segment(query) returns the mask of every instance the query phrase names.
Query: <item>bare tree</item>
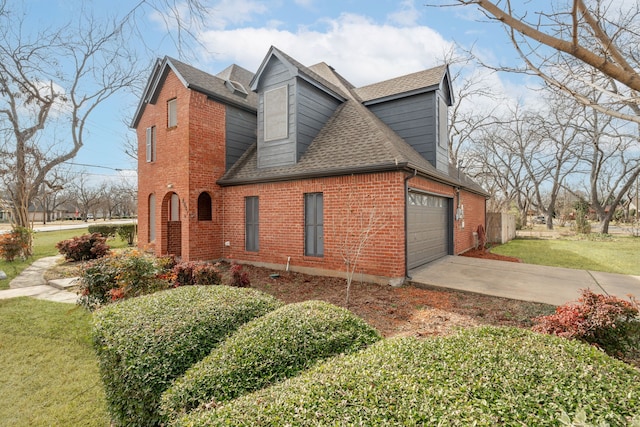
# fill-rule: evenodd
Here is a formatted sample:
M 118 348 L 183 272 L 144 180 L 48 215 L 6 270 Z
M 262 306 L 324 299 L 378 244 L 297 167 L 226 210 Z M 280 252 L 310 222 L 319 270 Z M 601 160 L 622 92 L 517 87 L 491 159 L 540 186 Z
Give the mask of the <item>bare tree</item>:
M 542 115 L 538 114 L 529 120 L 530 129 L 538 142 L 538 146 L 528 152 L 522 152 L 522 160 L 534 184 L 534 203 L 545 215 L 547 229 L 552 230 L 554 218 L 556 214 L 556 203 L 561 190 L 570 175 L 574 174 L 579 166 L 584 148 L 584 143 L 581 139 L 581 134 L 572 127 L 567 125 L 573 118 L 577 110 L 576 105 L 567 102 L 561 98 L 552 94 L 548 99 L 549 111 Z
M 588 143 L 583 157 L 589 168 L 589 179 L 588 190 L 591 206 L 595 211 L 600 223 L 600 232 L 606 234 L 611 220 L 617 208 L 629 194 L 636 184 L 640 171 L 640 155 L 637 150 L 638 136 L 640 126 L 630 125 L 596 111 L 584 109 L 578 119 L 580 131 L 586 136 Z M 629 131 L 635 131 L 635 135 Z
M 505 28 L 509 38 L 524 63 L 524 68 L 496 66 L 500 70 L 521 72 L 535 75 L 543 79 L 550 86 L 559 89 L 584 105 L 611 116 L 640 124 L 640 58 L 637 54 L 637 47 L 640 43 L 640 5 L 636 2 L 619 2 L 615 0 L 595 0 L 587 2 L 580 0 L 557 3 L 519 2 L 515 3 L 508 0 L 455 0 L 451 5 L 475 5 L 491 20 L 501 23 Z M 594 74 L 599 77 L 595 80 L 591 78 Z
M 10 196 L 14 212 L 14 226 L 29 227 L 28 209 L 37 193 L 46 183 L 46 178 L 55 167 L 75 157 L 83 145 L 87 136 L 87 124 L 97 107 L 120 91 L 140 89 L 147 61 L 141 61 L 131 40 L 144 36 L 137 26 L 137 16 L 146 9 L 155 9 L 172 30 L 169 34 L 181 49 L 198 22 L 203 22 L 207 15 L 201 0 L 144 0 L 137 2 L 127 14 L 121 17 L 97 19 L 88 9 L 79 5 L 77 14 L 63 26 L 44 28 L 36 32 L 28 32 L 27 15 L 19 9 L 19 2 L 9 4 L 6 0 L 0 0 L 0 133 L 3 137 L 0 143 L 0 175 Z
M 339 251 L 345 265 L 346 289 L 346 298 L 345 303 L 348 307 L 350 301 L 350 294 L 354 276 L 360 259 L 372 238 L 386 226 L 386 219 L 376 201 L 375 195 L 363 194 L 357 194 L 352 190 L 348 195 L 347 204 L 341 210 L 334 219 L 334 238 L 337 242 Z
M 580 163 L 583 144 L 574 128 L 566 125 L 573 117 L 572 106 L 560 97 L 548 95 L 545 103 L 549 108 L 528 108 L 518 105 L 506 112 L 501 113 L 500 117 L 484 128 L 475 150 L 474 163 L 469 166 L 470 175 L 483 182 L 488 182 L 493 195 L 502 203 L 495 208 L 505 211 L 515 204 L 525 226 L 528 211 L 532 206 L 545 214 L 547 228 L 552 229 L 556 202 L 564 183 L 570 175 L 575 173 Z
M 105 184 L 102 188 L 102 192 L 99 205 L 105 220 L 118 216 L 129 216 L 135 213 L 137 193 L 137 187 L 136 182 L 128 177 L 119 177 L 118 181 L 113 181 Z
M 458 57 L 451 54 L 447 57 L 447 62 L 457 68 L 452 77 L 452 85 L 455 91 L 454 104 L 449 111 L 449 131 L 448 136 L 449 160 L 452 165 L 457 165 L 465 158 L 463 154 L 470 150 L 475 141 L 481 137 L 483 128 L 490 127 L 496 120 L 496 111 L 498 107 L 497 97 L 480 76 L 473 74 L 463 74 L 464 67 L 471 63 L 474 59 L 469 55 Z M 476 106 L 481 102 L 486 105 L 494 105 L 488 109 L 480 109 Z
M 137 70 L 129 65 L 137 61 L 127 46 L 127 40 L 123 39 L 122 23 L 103 24 L 86 15 L 81 16 L 81 22 L 53 30 L 43 30 L 33 36 L 24 33 L 22 16 L 8 12 L 0 17 L 0 105 L 0 120 L 10 125 L 11 137 L 3 142 L 1 166 L 5 177 L 11 179 L 7 186 L 14 204 L 16 226 L 29 227 L 28 208 L 39 189 L 45 184 L 47 175 L 57 166 L 73 158 L 84 144 L 86 122 L 97 106 L 123 88 L 131 87 L 139 76 Z
M 34 204 L 39 205 L 43 213 L 43 225 L 50 221 L 54 220 L 54 213 L 57 208 L 68 201 L 68 192 L 64 192 L 65 188 L 72 178 L 68 172 L 59 168 L 54 168 L 44 179 L 39 191 L 34 198 Z
M 86 174 L 80 173 L 70 186 L 74 199 L 80 208 L 80 215 L 86 223 L 89 214 L 92 214 L 95 220 L 96 210 L 100 204 L 102 195 L 104 194 L 106 183 L 102 183 L 97 185 L 89 182 Z
M 489 191 L 492 196 L 488 203 L 487 209 L 491 212 L 508 212 L 514 203 L 520 214 L 522 226 L 526 225 L 528 212 L 530 208 L 533 195 L 533 182 L 527 173 L 518 151 L 513 149 L 511 132 L 506 125 L 509 121 L 506 117 L 502 117 L 501 122 L 497 121 L 484 129 L 480 136 L 476 137 L 476 141 L 468 157 L 471 160 L 465 168 L 465 172 Z

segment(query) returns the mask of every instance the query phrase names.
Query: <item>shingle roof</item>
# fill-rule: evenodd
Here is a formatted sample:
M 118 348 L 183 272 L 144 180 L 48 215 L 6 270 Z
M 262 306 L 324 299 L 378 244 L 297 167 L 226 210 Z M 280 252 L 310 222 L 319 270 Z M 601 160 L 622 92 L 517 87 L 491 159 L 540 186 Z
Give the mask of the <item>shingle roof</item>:
M 268 54 L 267 54 L 256 75 L 256 79 L 260 75 L 261 71 L 266 64 L 271 55 L 275 54 L 282 58 L 298 70 L 298 71 L 303 77 L 307 77 L 311 80 L 323 86 L 330 91 L 343 97 L 347 96 L 342 87 L 338 86 L 331 82 L 311 68 L 304 65 L 280 50 L 273 46 L 272 45 Z M 252 80 L 252 84 L 256 84 L 255 79 Z
M 342 93 L 348 93 L 355 87 L 335 71 L 332 67 L 325 63 L 322 62 L 309 67 L 307 69 L 318 75 L 342 91 Z
M 257 109 L 257 103 L 258 97 L 256 93 L 249 90 L 249 83 L 253 77 L 253 73 L 237 65 L 233 65 L 217 75 L 210 74 L 170 57 L 166 57 L 167 60 L 184 80 L 188 88 L 198 91 L 212 97 L 226 101 L 241 107 L 245 107 L 254 111 Z M 246 98 L 241 96 L 235 95 L 225 84 L 226 79 L 236 81 L 243 85 L 247 93 Z
M 172 69 L 187 88 L 200 92 L 212 97 L 251 111 L 257 111 L 257 94 L 248 89 L 249 83 L 253 77 L 253 73 L 236 65 L 232 65 L 216 76 L 210 74 L 170 57 L 166 56 L 162 59 L 158 59 L 130 125 L 135 128 L 145 108 L 148 103 L 154 103 L 160 88 L 167 74 L 168 69 Z M 225 80 L 233 80 L 238 82 L 245 88 L 247 93 L 241 96 L 235 93 L 225 85 Z
M 324 62 L 305 69 L 320 77 L 344 93 L 347 98 L 336 110 L 312 142 L 302 157 L 296 164 L 269 168 L 257 168 L 257 144 L 253 145 L 222 178 L 219 183 L 223 185 L 230 185 L 243 183 L 277 181 L 308 177 L 332 176 L 358 172 L 392 170 L 415 170 L 432 178 L 455 185 L 462 183 L 455 169 L 448 174 L 438 170 L 364 105 L 357 95 L 357 89 Z M 469 180 L 462 185 L 472 191 L 486 194 L 485 190 Z M 445 68 L 436 66 L 436 71 L 444 72 Z M 415 83 L 419 77 L 406 79 Z M 432 76 L 437 72 L 429 70 Z M 442 78 L 442 73 L 437 81 Z
M 365 86 L 355 89 L 356 92 L 364 102 L 426 88 L 429 88 L 440 84 L 447 68 L 446 64 L 429 69 L 409 74 L 377 83 Z

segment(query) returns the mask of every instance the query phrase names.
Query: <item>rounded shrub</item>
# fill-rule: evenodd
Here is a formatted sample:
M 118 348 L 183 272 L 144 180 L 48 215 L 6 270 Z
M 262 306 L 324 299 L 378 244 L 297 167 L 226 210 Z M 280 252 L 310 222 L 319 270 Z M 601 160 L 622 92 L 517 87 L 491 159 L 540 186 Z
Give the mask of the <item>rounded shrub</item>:
M 555 314 L 533 318 L 535 323 L 532 329 L 537 332 L 548 333 L 567 338 L 577 339 L 597 346 L 613 357 L 633 363 L 640 364 L 640 303 L 633 297 L 628 301 L 609 295 L 597 294 L 588 289 L 583 289 L 577 304 L 570 303 L 557 307 Z
M 176 264 L 173 269 L 174 282 L 175 286 L 208 285 L 221 285 L 221 278 L 220 273 L 216 265 L 203 261 L 184 261 Z
M 78 304 L 90 310 L 95 310 L 101 306 L 115 301 L 152 293 L 172 287 L 170 270 L 174 261 L 168 257 L 156 257 L 150 254 L 141 252 L 137 250 L 129 250 L 124 252 L 112 253 L 111 255 L 88 262 L 83 267 L 80 275 Z
M 202 405 L 223 402 L 292 376 L 312 366 L 319 360 L 338 354 L 358 351 L 381 339 L 379 333 L 361 319 L 345 309 L 321 301 L 309 301 L 288 305 L 244 325 L 209 355 L 191 368 L 163 394 L 161 410 L 168 419 L 174 418 Z
M 524 425 L 531 426 L 560 425 L 562 419 L 584 418 L 591 424 L 628 425 L 640 407 L 640 372 L 632 367 L 582 343 L 520 329 L 486 327 L 463 331 L 454 336 L 425 339 L 403 338 L 384 340 L 359 353 L 331 359 L 296 377 L 236 399 L 213 410 L 189 413 L 174 424 L 181 426 L 269 426 L 284 425 L 307 426 L 400 426 L 431 425 L 464 426 Z
M 120 224 L 116 230 L 118 235 L 122 240 L 127 241 L 128 246 L 133 246 L 135 239 L 137 231 L 137 224 Z
M 13 262 L 17 257 L 21 257 L 25 258 L 31 255 L 32 239 L 33 231 L 24 227 L 14 226 L 11 231 L 0 235 L 0 257 L 8 262 Z
M 101 258 L 109 253 L 110 249 L 106 242 L 106 237 L 99 233 L 91 233 L 58 242 L 55 246 L 58 250 L 60 254 L 64 255 L 65 259 L 71 261 L 83 261 Z
M 106 306 L 94 313 L 92 335 L 107 399 L 108 406 L 114 425 L 127 426 L 151 426 L 160 424 L 158 410 L 160 397 L 173 380 L 183 374 L 189 367 L 209 354 L 211 350 L 241 325 L 280 307 L 282 303 L 271 296 L 252 289 L 242 289 L 223 286 L 191 286 L 172 289 Z

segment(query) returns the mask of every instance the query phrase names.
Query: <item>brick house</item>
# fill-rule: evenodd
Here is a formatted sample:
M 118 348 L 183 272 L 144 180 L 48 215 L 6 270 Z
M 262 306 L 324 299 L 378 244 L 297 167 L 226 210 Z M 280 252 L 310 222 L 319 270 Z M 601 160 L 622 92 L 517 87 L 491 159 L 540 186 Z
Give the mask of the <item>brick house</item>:
M 360 252 L 356 269 L 359 277 L 380 282 L 408 278 L 410 270 L 448 254 L 459 254 L 474 246 L 473 232 L 484 223 L 487 193 L 448 163 L 447 108 L 453 102 L 448 66 L 442 66 L 362 87 L 356 88 L 325 63 L 307 67 L 272 46 L 255 74 L 233 64 L 215 76 L 168 57 L 157 61 L 132 122 L 139 140 L 138 245 L 157 254 L 173 254 L 185 260 L 233 259 L 239 262 L 324 275 L 341 275 L 353 253 L 348 251 L 366 228 L 371 236 Z

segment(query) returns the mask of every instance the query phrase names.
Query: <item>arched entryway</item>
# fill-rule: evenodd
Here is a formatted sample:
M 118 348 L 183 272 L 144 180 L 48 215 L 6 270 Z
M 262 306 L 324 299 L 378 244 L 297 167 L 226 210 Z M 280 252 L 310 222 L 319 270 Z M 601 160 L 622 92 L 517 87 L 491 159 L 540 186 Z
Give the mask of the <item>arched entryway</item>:
M 162 247 L 164 253 L 178 257 L 182 257 L 182 238 L 181 236 L 182 226 L 180 218 L 180 200 L 178 194 L 174 192 L 169 192 L 164 197 L 162 205 L 162 223 L 163 229 L 162 237 L 163 241 Z

